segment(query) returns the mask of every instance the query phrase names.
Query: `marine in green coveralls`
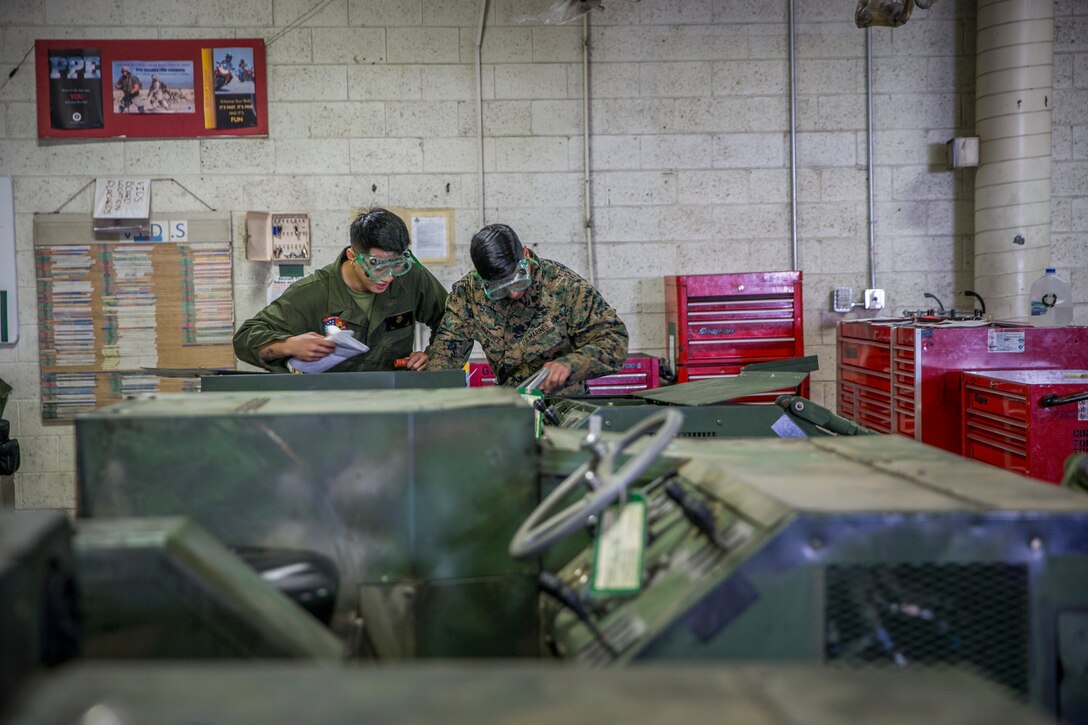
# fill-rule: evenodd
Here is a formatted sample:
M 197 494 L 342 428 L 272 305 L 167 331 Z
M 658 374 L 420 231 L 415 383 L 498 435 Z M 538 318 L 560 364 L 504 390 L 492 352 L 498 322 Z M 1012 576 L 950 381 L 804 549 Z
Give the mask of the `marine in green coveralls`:
M 402 220 L 387 209 L 375 208 L 358 216 L 350 227 L 350 244 L 333 263 L 294 283 L 276 300 L 241 325 L 233 338 L 235 353 L 241 360 L 277 372 L 288 372 L 287 361 L 292 357 L 305 361 L 317 361 L 334 351 L 335 344 L 325 336 L 332 326 L 351 332 L 355 338 L 369 346 L 370 351 L 330 367 L 330 372 L 393 370 L 395 360 L 406 357 L 408 370 L 421 370 L 428 360 L 425 352 L 413 352 L 414 323 L 420 321 L 435 330 L 442 318 L 447 294 L 440 282 L 410 254 L 408 232 Z
M 480 343 L 500 385 L 518 385 L 545 367 L 549 372 L 539 385 L 542 391 L 558 394 L 582 394 L 586 380 L 622 370 L 629 345 L 626 326 L 593 286 L 561 263 L 541 258 L 523 247 L 514 230 L 503 224 L 492 224 L 481 229 L 472 240 L 469 251 L 476 271 L 456 282 L 448 300 L 446 312 L 429 346 L 428 370 L 456 369 L 464 365 L 470 355 L 474 340 Z

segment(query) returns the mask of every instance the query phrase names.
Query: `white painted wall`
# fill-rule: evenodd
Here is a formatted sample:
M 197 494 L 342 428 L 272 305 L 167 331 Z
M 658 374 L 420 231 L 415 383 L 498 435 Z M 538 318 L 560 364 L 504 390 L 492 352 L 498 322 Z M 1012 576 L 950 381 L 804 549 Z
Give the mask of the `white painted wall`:
M 0 376 L 16 388 L 8 414 L 25 452 L 15 495 L 21 508 L 74 508 L 74 450 L 71 426 L 40 423 L 32 214 L 54 211 L 97 174 L 171 176 L 212 205 L 235 215 L 237 320 L 243 320 L 262 306 L 270 265 L 245 262 L 242 241 L 244 210 L 310 210 L 316 258 L 323 264 L 346 242 L 349 209 L 366 204 L 456 208 L 457 266 L 435 270 L 447 285 L 468 270 L 467 241 L 477 228 L 474 38 L 478 7 L 476 0 L 333 0 L 323 10 L 268 45 L 270 136 L 261 140 L 158 140 L 45 144 L 36 139 L 32 59 L 0 89 L 0 172 L 15 177 L 22 339 L 15 348 L 0 348 Z M 630 327 L 633 350 L 664 354 L 663 274 L 788 269 L 790 262 L 787 0 L 612 0 L 591 22 L 592 188 L 598 286 Z M 877 275 L 892 310 L 922 305 L 925 290 L 961 307 L 970 302 L 958 294 L 972 285 L 973 170 L 945 171 L 943 142 L 955 135 L 972 135 L 974 94 L 974 0 L 944 0 L 900 28 L 873 30 Z M 582 226 L 581 27 L 520 24 L 515 18 L 544 11 L 552 0 L 491 0 L 483 51 L 487 222 L 507 221 L 540 253 L 586 272 Z M 868 282 L 865 122 L 865 32 L 853 26 L 854 0 L 796 0 L 799 261 L 805 275 L 806 347 L 821 358 L 813 398 L 834 405 L 834 314 L 827 312 L 831 287 L 847 284 L 860 291 Z M 38 38 L 272 37 L 319 3 L 315 0 L 3 0 L 0 4 L 0 83 Z M 1088 2 L 1060 0 L 1056 3 L 1052 261 L 1075 285 L 1077 323 L 1088 321 Z M 173 183 L 155 182 L 155 211 L 192 211 L 200 205 Z M 64 211 L 90 211 L 91 190 L 78 194 Z

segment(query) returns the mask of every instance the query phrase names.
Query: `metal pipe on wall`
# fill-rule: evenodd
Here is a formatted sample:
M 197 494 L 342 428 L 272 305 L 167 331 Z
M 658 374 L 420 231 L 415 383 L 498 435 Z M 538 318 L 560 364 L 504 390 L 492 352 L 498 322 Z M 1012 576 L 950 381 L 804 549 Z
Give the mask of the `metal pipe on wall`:
M 477 89 L 478 163 L 478 182 L 479 226 L 483 227 L 485 223 L 484 180 L 484 151 L 483 128 L 482 95 L 482 66 L 481 62 L 483 34 L 488 4 L 488 0 L 480 0 L 480 15 L 475 40 L 475 65 Z
M 998 318 L 1025 318 L 1029 315 L 1028 294 L 1031 284 L 1050 263 L 1051 180 L 1051 108 L 1053 68 L 1054 3 L 1035 0 L 978 0 L 976 72 L 976 133 L 980 138 L 980 161 L 975 184 L 975 224 L 974 289 L 983 296 L 992 315 Z
M 788 8 L 789 16 L 788 38 L 789 52 L 790 117 L 789 121 L 790 139 L 790 166 L 791 188 L 790 192 L 791 208 L 791 267 L 794 271 L 798 270 L 797 200 L 796 125 L 795 68 L 795 0 L 789 0 Z
M 868 188 L 868 234 L 869 256 L 869 281 L 870 289 L 877 289 L 876 273 L 875 242 L 874 177 L 874 151 L 873 134 L 874 124 L 873 101 L 872 46 L 872 26 L 866 28 L 866 89 L 867 111 L 867 166 Z
M 588 68 L 589 58 L 589 44 L 588 13 L 583 16 L 582 33 L 582 73 L 583 99 L 583 123 L 584 215 L 584 229 L 586 244 L 588 281 L 595 285 L 595 267 L 594 263 L 590 187 L 589 122 L 589 72 Z

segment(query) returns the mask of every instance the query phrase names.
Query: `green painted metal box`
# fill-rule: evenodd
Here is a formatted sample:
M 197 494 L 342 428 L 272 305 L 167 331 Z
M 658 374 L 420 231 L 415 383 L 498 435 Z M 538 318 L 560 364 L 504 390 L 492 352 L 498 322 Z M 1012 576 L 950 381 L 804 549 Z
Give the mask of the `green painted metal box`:
M 512 656 L 537 653 L 539 647 L 535 593 L 535 564 L 513 562 L 505 552 L 510 537 L 538 499 L 538 461 L 532 411 L 512 390 L 462 389 L 175 394 L 146 396 L 101 409 L 76 421 L 78 513 L 79 517 L 187 516 L 229 545 L 316 551 L 331 558 L 339 568 L 340 590 L 333 626 L 355 652 L 382 656 Z

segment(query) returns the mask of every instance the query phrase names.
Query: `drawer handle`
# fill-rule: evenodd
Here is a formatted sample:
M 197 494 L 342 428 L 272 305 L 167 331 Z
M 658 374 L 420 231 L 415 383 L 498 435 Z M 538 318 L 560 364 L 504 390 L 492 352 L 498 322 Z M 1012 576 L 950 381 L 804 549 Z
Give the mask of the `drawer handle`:
M 1040 399 L 1040 405 L 1043 407 L 1054 407 L 1081 401 L 1088 400 L 1088 391 L 1062 396 L 1054 394 L 1047 395 Z

